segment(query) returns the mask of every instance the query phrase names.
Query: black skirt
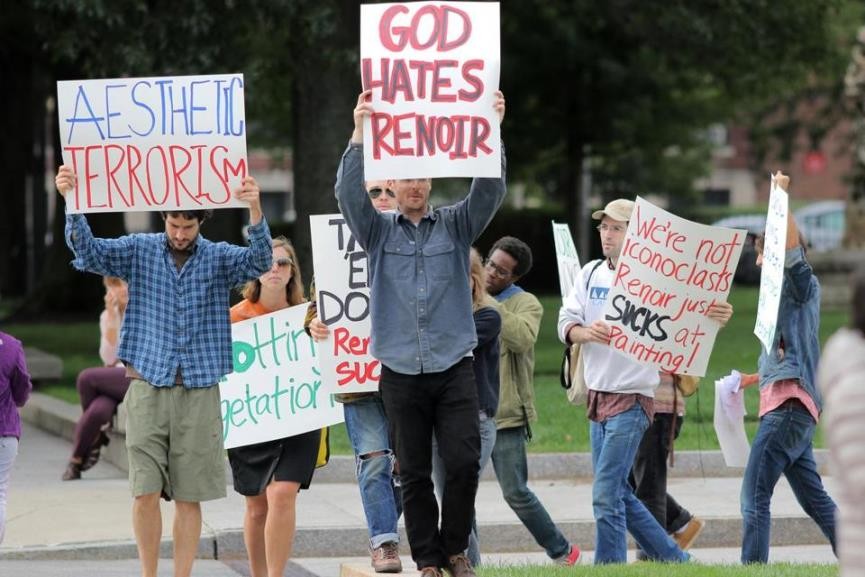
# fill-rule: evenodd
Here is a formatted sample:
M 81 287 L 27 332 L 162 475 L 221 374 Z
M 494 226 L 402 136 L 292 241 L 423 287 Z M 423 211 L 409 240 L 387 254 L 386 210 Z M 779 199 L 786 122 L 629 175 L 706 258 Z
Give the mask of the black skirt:
M 302 489 L 307 489 L 311 483 L 318 455 L 321 431 L 317 429 L 302 434 L 261 443 L 228 449 L 229 460 L 231 467 L 235 491 L 246 496 L 254 496 L 262 494 L 271 481 L 290 481 L 300 483 Z

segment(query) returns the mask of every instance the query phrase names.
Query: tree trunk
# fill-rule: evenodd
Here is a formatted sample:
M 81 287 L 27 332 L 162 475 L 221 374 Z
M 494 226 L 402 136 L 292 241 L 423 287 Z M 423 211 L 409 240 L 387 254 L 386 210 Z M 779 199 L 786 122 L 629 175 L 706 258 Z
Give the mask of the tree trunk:
M 325 0 L 310 4 L 309 9 L 320 13 L 306 18 L 293 18 L 290 53 L 295 64 L 293 70 L 293 102 L 295 201 L 297 218 L 292 241 L 298 253 L 304 278 L 308 285 L 312 272 L 312 265 L 309 215 L 338 212 L 333 190 L 336 171 L 340 157 L 349 140 L 353 127 L 352 109 L 360 88 L 357 53 L 359 42 L 359 9 L 356 2 L 345 0 Z M 322 18 L 321 12 L 327 12 L 334 20 L 333 25 L 312 32 L 307 25 L 315 18 Z
M 3 80 L 3 88 L 0 92 L 0 132 L 3 136 L 0 152 L 0 169 L 4 182 L 3 208 L 0 215 L 0 295 L 23 295 L 26 291 L 26 264 L 27 250 L 25 222 L 25 191 L 27 187 L 27 177 L 31 164 L 30 157 L 33 146 L 30 123 L 33 98 L 33 53 L 22 32 L 27 29 L 30 19 L 29 11 L 17 11 L 3 16 L 10 18 L 9 25 L 0 27 L 5 41 L 0 49 L 0 76 Z
M 97 311 L 101 308 L 103 290 L 99 276 L 77 272 L 70 264 L 73 256 L 65 243 L 65 203 L 58 197 L 51 223 L 50 245 L 45 244 L 46 235 L 37 232 L 46 230 L 45 200 L 47 192 L 57 192 L 45 190 L 45 172 L 44 165 L 46 138 L 39 142 L 40 150 L 33 153 L 34 159 L 22 165 L 25 173 L 23 179 L 32 182 L 32 192 L 35 220 L 33 228 L 36 232 L 33 252 L 38 255 L 37 283 L 11 317 L 16 320 L 39 318 L 46 312 L 54 316 L 79 316 Z M 54 92 L 56 73 L 49 73 L 34 63 L 34 74 L 42 80 L 34 85 L 41 89 L 32 92 L 31 116 L 26 117 L 39 129 L 29 129 L 24 132 L 29 136 L 32 130 L 40 130 L 52 140 L 54 153 L 53 165 L 58 166 L 62 163 L 56 113 L 48 117 L 45 113 L 45 101 Z M 102 213 L 87 216 L 88 221 L 95 236 L 112 238 L 124 234 L 125 228 L 122 213 Z M 17 217 L 23 228 L 26 214 L 22 212 Z M 33 147 L 22 147 L 28 154 Z M 23 204 L 24 194 L 11 196 L 21 198 Z M 50 176 L 53 183 L 53 171 Z

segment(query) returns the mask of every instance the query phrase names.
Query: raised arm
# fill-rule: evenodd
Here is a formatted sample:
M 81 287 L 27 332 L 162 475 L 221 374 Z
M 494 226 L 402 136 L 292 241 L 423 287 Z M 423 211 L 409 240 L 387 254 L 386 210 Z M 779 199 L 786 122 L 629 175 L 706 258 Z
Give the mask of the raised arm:
M 473 178 L 469 193 L 465 200 L 457 205 L 458 220 L 469 244 L 473 244 L 485 229 L 503 202 L 507 191 L 506 186 L 506 157 L 504 144 L 501 143 L 501 176 L 496 178 Z M 501 124 L 505 115 L 505 99 L 501 91 L 496 91 L 493 106 L 498 116 L 499 124 Z
M 66 214 L 65 237 L 67 245 L 74 254 L 73 266 L 79 270 L 92 272 L 106 276 L 115 276 L 127 280 L 134 255 L 134 248 L 129 236 L 125 236 L 118 239 L 102 239 L 94 237 L 85 217 L 81 214 Z M 75 188 L 77 177 L 70 167 L 63 165 L 59 169 L 55 179 L 56 188 L 65 201 L 68 192 Z
M 363 158 L 363 128 L 364 118 L 373 114 L 373 108 L 369 100 L 371 89 L 360 93 L 353 112 L 354 128 L 348 147 L 343 154 L 337 173 L 335 188 L 335 195 L 340 211 L 345 219 L 348 227 L 363 249 L 368 251 L 372 240 L 377 231 L 379 215 L 368 199 L 364 185 Z

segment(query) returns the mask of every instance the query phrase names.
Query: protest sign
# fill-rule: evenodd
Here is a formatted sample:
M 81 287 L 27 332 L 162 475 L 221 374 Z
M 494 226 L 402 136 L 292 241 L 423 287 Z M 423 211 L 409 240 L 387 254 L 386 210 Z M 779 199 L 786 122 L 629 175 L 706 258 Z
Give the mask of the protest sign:
M 786 243 L 788 208 L 788 194 L 776 185 L 773 177 L 771 184 L 770 195 L 762 257 L 761 275 L 757 315 L 754 332 L 762 344 L 766 353 L 770 353 L 775 335 L 782 288 L 786 251 L 785 247 Z
M 291 436 L 344 421 L 342 408 L 322 386 L 315 357 L 317 352 L 314 342 L 304 331 L 303 322 L 308 305 L 304 303 L 269 314 L 232 324 L 233 371 L 219 383 L 225 448 L 231 448 Z
M 567 224 L 561 224 L 553 221 L 552 223 L 558 269 L 560 288 L 563 303 L 572 290 L 575 280 L 580 271 L 580 263 L 570 230 Z
M 319 319 L 328 326 L 331 332 L 328 339 L 319 343 L 319 361 L 321 369 L 322 386 L 330 393 L 348 393 L 377 391 L 381 369 L 379 361 L 370 355 L 370 333 L 368 273 L 367 255 L 357 243 L 345 223 L 341 214 L 327 215 L 310 215 L 310 221 L 317 302 Z
M 233 197 L 232 193 L 248 173 L 243 75 L 219 75 L 58 81 L 58 123 L 64 164 L 71 167 L 78 177 L 76 187 L 67 196 L 66 203 L 68 213 L 173 210 L 190 210 L 248 206 Z
M 364 119 L 364 170 L 366 179 L 452 177 L 501 177 L 499 121 L 494 106 L 500 71 L 499 3 L 481 2 L 411 2 L 387 4 L 365 4 L 361 6 L 361 71 L 363 88 L 372 90 L 371 98 L 374 114 Z
M 611 326 L 610 346 L 640 362 L 670 373 L 699 376 L 704 375 L 719 325 L 705 316 L 710 305 L 717 301 L 726 301 L 745 236 L 745 231 L 709 226 L 691 222 L 665 211 L 638 197 L 625 237 L 602 318 Z

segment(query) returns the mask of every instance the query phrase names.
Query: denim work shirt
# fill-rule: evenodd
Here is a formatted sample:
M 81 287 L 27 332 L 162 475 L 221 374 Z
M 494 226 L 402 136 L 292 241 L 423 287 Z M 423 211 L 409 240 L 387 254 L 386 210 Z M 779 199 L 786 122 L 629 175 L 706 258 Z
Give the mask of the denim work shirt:
M 338 171 L 335 189 L 337 200 L 348 227 L 368 256 L 371 326 L 371 353 L 388 368 L 402 374 L 436 373 L 446 370 L 471 353 L 477 343 L 473 317 L 469 277 L 469 249 L 491 220 L 506 196 L 504 147 L 502 147 L 502 178 L 473 178 L 469 193 L 464 200 L 454 205 L 427 211 L 417 226 L 398 212 L 378 213 L 369 201 L 364 185 L 362 145 L 351 143 L 343 154 Z
M 762 346 L 758 364 L 761 389 L 775 382 L 786 379 L 798 379 L 800 385 L 813 399 L 818 410 L 822 410 L 821 394 L 816 385 L 816 369 L 820 354 L 819 338 L 820 304 L 820 285 L 809 263 L 805 260 L 803 247 L 799 246 L 786 251 L 784 273 L 775 335 L 771 354 L 767 354 Z M 781 343 L 783 338 L 783 351 Z
M 120 335 L 118 358 L 134 368 L 146 381 L 155 386 L 173 386 L 179 368 L 185 388 L 213 387 L 222 376 L 232 371 L 232 344 L 229 317 L 229 294 L 231 289 L 266 272 L 271 266 L 272 255 L 270 232 L 265 220 L 248 227 L 250 247 L 241 247 L 222 242 L 214 243 L 198 235 L 191 255 L 178 272 L 165 233 L 135 234 L 113 239 L 94 238 L 84 215 L 66 215 L 65 241 L 76 256 L 72 263 L 76 269 L 124 279 L 128 282 L 129 300 Z

